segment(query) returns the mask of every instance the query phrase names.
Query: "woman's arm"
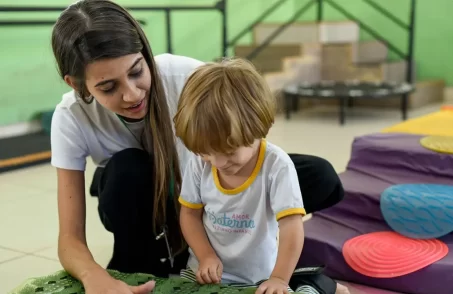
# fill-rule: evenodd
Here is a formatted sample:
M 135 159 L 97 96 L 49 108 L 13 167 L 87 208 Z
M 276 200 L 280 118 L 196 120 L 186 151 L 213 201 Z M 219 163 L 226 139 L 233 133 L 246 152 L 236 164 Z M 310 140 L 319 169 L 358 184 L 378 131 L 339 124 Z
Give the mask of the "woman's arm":
M 301 254 L 304 241 L 304 235 L 302 215 L 297 214 L 281 218 L 279 221 L 279 242 L 277 260 L 273 271 L 270 277 L 278 278 L 288 283 L 293 273 Z
M 202 220 L 203 208 L 198 209 L 194 209 L 186 207 L 182 205 L 181 207 L 180 220 L 181 229 L 185 239 L 189 246 L 193 251 L 200 263 L 204 260 L 208 258 L 213 257 L 217 258 L 217 256 L 209 241 L 207 236 L 205 230 Z
M 88 248 L 86 240 L 85 223 L 86 210 L 85 193 L 85 185 L 84 172 L 61 169 L 57 168 L 58 188 L 58 201 L 59 223 L 58 253 L 60 261 L 65 270 L 82 282 L 94 272 L 104 271 L 101 266 L 96 263 Z

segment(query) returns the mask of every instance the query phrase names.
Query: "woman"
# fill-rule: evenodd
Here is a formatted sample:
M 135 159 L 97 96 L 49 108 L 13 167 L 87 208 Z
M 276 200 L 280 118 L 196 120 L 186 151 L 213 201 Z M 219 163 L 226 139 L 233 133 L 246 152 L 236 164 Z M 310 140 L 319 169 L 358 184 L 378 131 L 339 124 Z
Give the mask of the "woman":
M 74 90 L 65 94 L 55 110 L 52 123 L 52 163 L 57 169 L 58 180 L 59 234 L 59 258 L 64 268 L 75 277 L 83 282 L 87 293 L 148 293 L 153 287 L 152 283 L 133 288 L 110 277 L 104 269 L 95 262 L 87 246 L 85 231 L 85 171 L 86 159 L 89 155 L 99 168 L 99 182 L 93 183 L 99 195 L 99 212 L 103 225 L 114 235 L 114 252 L 108 268 L 126 272 L 143 272 L 165 277 L 172 273 L 177 274 L 187 263 L 187 248 L 178 224 L 179 203 L 174 200 L 181 188 L 181 174 L 185 167 L 188 151 L 175 139 L 171 120 L 175 113 L 179 94 L 187 77 L 201 62 L 190 58 L 165 54 L 154 57 L 148 42 L 138 23 L 121 7 L 108 0 L 82 0 L 72 5 L 61 14 L 52 32 L 52 46 L 61 78 Z M 299 155 L 292 155 L 298 174 L 306 209 L 309 213 L 330 206 L 342 199 L 342 189 L 338 177 L 329 163 L 319 158 Z

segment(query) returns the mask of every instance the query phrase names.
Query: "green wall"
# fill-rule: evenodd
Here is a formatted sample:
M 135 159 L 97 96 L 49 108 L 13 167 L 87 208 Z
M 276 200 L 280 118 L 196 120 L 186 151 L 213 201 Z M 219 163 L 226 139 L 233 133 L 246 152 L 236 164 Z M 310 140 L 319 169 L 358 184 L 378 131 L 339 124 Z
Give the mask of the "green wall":
M 417 0 L 415 31 L 414 54 L 416 65 L 416 75 L 419 80 L 432 79 L 445 79 L 448 86 L 453 86 L 453 59 L 451 56 L 451 51 L 453 47 L 453 34 L 450 32 L 453 25 L 453 19 L 451 13 L 453 10 L 453 1 L 449 0 Z M 406 31 L 398 26 L 364 2 L 360 0 L 335 0 L 335 2 L 341 5 L 360 20 L 375 30 L 405 53 L 407 52 L 407 35 Z M 373 0 L 389 10 L 405 23 L 409 23 L 409 12 L 410 0 Z M 328 4 L 324 4 L 324 17 L 328 20 L 345 20 L 343 16 Z M 312 16 L 315 11 L 315 7 L 311 11 L 307 11 L 307 17 L 301 17 L 301 20 L 313 20 Z M 361 30 L 361 35 L 362 39 L 374 39 L 369 35 Z M 296 7 L 300 7 L 305 1 L 296 1 Z M 391 54 L 391 59 L 395 58 L 395 54 Z
M 56 67 L 51 53 L 50 40 L 51 27 L 38 27 L 0 27 L 0 125 L 4 125 L 31 120 L 40 112 L 54 108 L 68 88 L 57 76 Z M 450 59 L 448 50 L 453 42 L 453 35 L 447 31 L 453 22 L 446 11 L 453 11 L 453 0 L 434 0 L 432 1 L 418 1 L 416 47 L 417 74 L 419 78 L 445 78 L 449 85 L 453 85 L 453 70 L 448 71 Z M 172 13 L 172 39 L 175 54 L 185 55 L 207 61 L 218 57 L 221 53 L 221 24 L 219 11 L 179 11 Z M 230 39 L 278 0 L 228 0 L 228 33 Z M 406 38 L 404 31 L 398 29 L 360 0 L 335 0 L 354 14 L 358 16 L 405 50 Z M 144 29 L 150 41 L 155 54 L 166 52 L 166 37 L 164 12 L 133 12 L 134 17 L 148 22 Z M 215 3 L 215 0 L 117 0 L 119 4 L 127 5 L 207 5 Z M 291 17 L 295 10 L 308 0 L 288 0 L 286 4 L 273 13 L 266 21 L 273 22 L 285 21 Z M 58 13 L 0 13 L 0 20 L 15 19 L 38 19 L 53 20 L 58 17 Z M 395 10 L 395 14 L 403 19 L 407 18 L 409 0 L 379 0 L 379 3 Z M 35 5 L 37 0 L 0 0 L 0 5 Z M 41 0 L 38 5 L 49 5 L 66 6 L 74 0 Z M 345 19 L 326 5 L 324 13 L 327 20 Z M 301 20 L 313 20 L 316 14 L 315 9 L 311 9 Z M 239 40 L 242 45 L 252 42 L 251 33 Z M 370 38 L 364 33 L 363 39 Z
M 0 125 L 6 125 L 30 120 L 35 118 L 40 112 L 53 109 L 60 100 L 63 92 L 70 90 L 60 79 L 57 74 L 50 43 L 51 27 L 0 27 L 0 105 Z M 172 13 L 172 37 L 174 53 L 189 56 L 207 61 L 212 60 L 221 55 L 221 20 L 220 13 L 216 11 L 178 11 Z M 230 39 L 234 36 L 243 28 L 250 23 L 277 0 L 228 0 L 228 18 Z M 163 12 L 133 12 L 134 17 L 148 22 L 144 29 L 149 39 L 155 54 L 166 52 L 166 37 L 165 16 Z M 117 0 L 116 2 L 125 5 L 207 5 L 214 4 L 216 0 Z M 60 13 L 0 13 L 0 20 L 21 19 L 32 19 L 53 20 L 57 18 Z M 276 21 L 285 20 L 285 16 L 293 10 L 293 0 L 289 0 L 286 6 L 276 11 L 270 19 Z M 35 5 L 37 0 L 0 0 L 0 5 Z M 73 0 L 40 0 L 39 5 L 65 6 L 73 2 Z M 251 43 L 251 33 L 241 38 L 240 43 Z M 243 5 L 240 9 L 239 4 Z

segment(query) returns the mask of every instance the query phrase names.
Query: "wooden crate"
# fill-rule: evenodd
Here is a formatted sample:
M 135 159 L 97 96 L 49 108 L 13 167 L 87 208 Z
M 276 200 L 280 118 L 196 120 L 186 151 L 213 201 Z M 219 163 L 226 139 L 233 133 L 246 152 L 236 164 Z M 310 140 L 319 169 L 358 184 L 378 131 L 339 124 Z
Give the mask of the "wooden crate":
M 360 64 L 379 63 L 386 62 L 388 57 L 388 50 L 387 46 L 383 43 L 379 41 L 371 40 L 373 41 L 364 41 L 352 43 L 352 62 L 356 64 Z
M 327 80 L 342 81 L 349 80 L 378 81 L 382 80 L 383 74 L 381 64 L 377 63 L 373 64 L 364 64 L 358 65 L 351 62 L 353 53 L 352 44 L 331 44 L 327 45 L 323 45 L 320 62 L 321 62 L 321 76 L 322 80 Z
M 359 28 L 358 24 L 352 21 L 324 21 L 322 22 L 297 22 L 293 23 L 287 27 L 277 36 L 272 40 L 271 44 L 299 44 L 312 43 L 333 44 L 358 42 L 359 38 Z M 271 36 L 275 31 L 281 27 L 282 23 L 262 23 L 255 26 L 253 33 L 253 39 L 255 44 L 261 44 Z
M 315 22 L 297 22 L 290 25 L 284 30 L 273 40 L 271 44 L 278 45 L 285 45 L 296 44 L 298 45 L 308 43 L 315 43 L 319 42 L 319 25 Z M 282 23 L 261 23 L 256 26 L 253 30 L 253 36 L 254 44 L 260 44 L 266 40 L 270 36 L 279 28 L 281 27 Z
M 354 43 L 359 41 L 359 34 L 360 30 L 359 26 L 356 22 L 350 21 L 324 21 L 319 24 L 319 41 L 324 44 L 339 44 Z
M 302 56 L 302 45 L 270 45 L 262 50 L 252 61 L 259 71 L 263 73 L 270 72 L 283 71 L 283 66 L 282 62 L 283 58 L 293 56 Z M 259 46 L 256 45 L 235 46 L 235 56 L 244 58 Z

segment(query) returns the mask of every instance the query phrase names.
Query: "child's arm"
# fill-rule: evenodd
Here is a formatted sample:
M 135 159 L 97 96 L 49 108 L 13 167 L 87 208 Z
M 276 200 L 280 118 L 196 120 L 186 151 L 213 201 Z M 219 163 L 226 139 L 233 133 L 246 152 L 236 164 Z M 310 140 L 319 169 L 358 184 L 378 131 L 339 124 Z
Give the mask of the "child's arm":
M 279 225 L 279 242 L 277 259 L 276 264 L 272 273 L 272 277 L 279 278 L 288 284 L 296 266 L 301 254 L 304 241 L 304 234 L 302 217 L 305 215 L 300 187 L 296 170 L 293 163 L 282 160 L 278 166 L 276 166 L 270 176 L 270 196 L 271 206 Z
M 304 241 L 304 236 L 302 215 L 298 214 L 295 214 L 279 219 L 279 243 L 277 260 L 273 271 L 271 277 L 282 279 L 287 284 L 288 284 L 299 259 L 302 249 Z
M 202 220 L 203 209 L 194 209 L 181 205 L 180 220 L 181 229 L 185 239 L 189 246 L 193 251 L 197 258 L 200 262 L 207 259 L 212 257 L 217 258 L 217 256 L 210 243 L 207 237 Z
M 197 281 L 202 284 L 216 283 L 220 282 L 223 269 L 222 264 L 211 245 L 207 236 L 202 219 L 204 205 L 201 198 L 200 189 L 200 175 L 202 172 L 202 163 L 199 157 L 194 156 L 190 161 L 184 173 L 181 190 L 181 194 L 178 200 L 181 205 L 180 216 L 180 225 L 184 238 L 195 255 L 199 263 L 198 270 L 196 273 Z

